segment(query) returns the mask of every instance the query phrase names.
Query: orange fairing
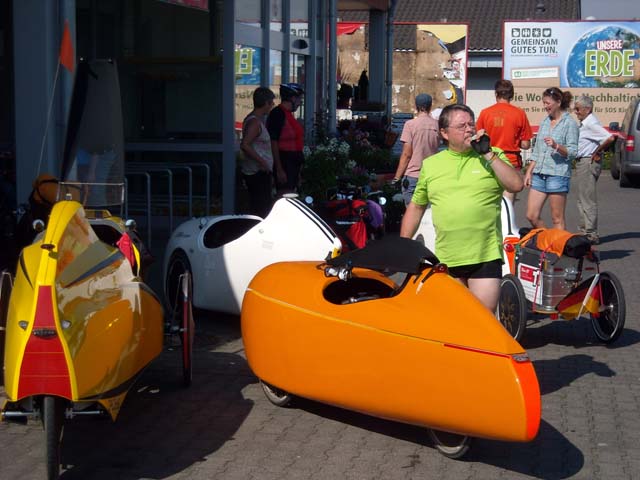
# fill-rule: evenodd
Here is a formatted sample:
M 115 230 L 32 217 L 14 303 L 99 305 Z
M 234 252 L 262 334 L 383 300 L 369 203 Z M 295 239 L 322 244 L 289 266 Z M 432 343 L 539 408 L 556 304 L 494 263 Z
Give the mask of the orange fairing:
M 317 262 L 277 263 L 264 269 L 250 283 L 242 308 L 242 334 L 249 364 L 258 377 L 290 393 L 381 417 L 467 435 L 513 441 L 528 441 L 536 436 L 540 417 L 540 396 L 535 372 L 523 349 L 504 329 L 494 316 L 459 283 L 444 273 L 431 274 L 431 268 L 414 278 L 398 293 L 394 282 L 371 270 L 355 269 L 349 282 L 326 277 Z M 363 290 L 374 291 L 375 295 L 357 298 Z

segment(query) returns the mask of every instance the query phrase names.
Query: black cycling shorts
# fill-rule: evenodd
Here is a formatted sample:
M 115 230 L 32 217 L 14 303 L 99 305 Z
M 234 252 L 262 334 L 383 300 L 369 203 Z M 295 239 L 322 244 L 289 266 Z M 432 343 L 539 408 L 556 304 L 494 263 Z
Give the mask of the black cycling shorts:
M 502 278 L 502 269 L 503 261 L 498 259 L 492 261 L 469 265 L 466 265 L 454 267 L 449 267 L 449 274 L 455 278 L 463 278 L 467 279 L 472 278 Z

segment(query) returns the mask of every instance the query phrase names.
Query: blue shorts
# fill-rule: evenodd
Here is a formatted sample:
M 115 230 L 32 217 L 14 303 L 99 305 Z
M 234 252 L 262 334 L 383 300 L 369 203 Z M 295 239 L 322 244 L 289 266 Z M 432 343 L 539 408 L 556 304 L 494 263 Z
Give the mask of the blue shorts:
M 531 188 L 544 193 L 569 193 L 570 177 L 540 174 L 534 173 L 532 176 Z

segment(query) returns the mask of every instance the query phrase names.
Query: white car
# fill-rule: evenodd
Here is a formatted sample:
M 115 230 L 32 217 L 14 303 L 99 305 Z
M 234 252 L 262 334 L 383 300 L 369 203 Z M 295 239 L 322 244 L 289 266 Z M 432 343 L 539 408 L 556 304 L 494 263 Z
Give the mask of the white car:
M 515 221 L 515 217 L 513 205 L 509 199 L 502 197 L 501 216 L 502 232 L 505 248 L 511 248 L 506 246 L 511 244 L 508 240 L 513 240 L 519 238 L 519 229 Z M 432 220 L 432 212 L 430 206 L 426 210 L 416 233 L 413 238 L 424 243 L 424 245 L 437 255 L 435 248 L 435 231 Z M 510 273 L 510 269 L 509 262 L 505 253 L 504 258 L 505 262 L 503 265 L 503 275 Z
M 179 276 L 186 271 L 190 271 L 193 284 L 193 306 L 200 309 L 239 314 L 246 289 L 256 273 L 266 266 L 280 261 L 323 260 L 338 253 L 342 246 L 336 234 L 321 218 L 294 195 L 279 199 L 265 219 L 251 215 L 228 215 L 194 218 L 180 225 L 172 234 L 167 246 L 163 265 L 165 300 L 169 309 L 174 311 L 179 293 Z

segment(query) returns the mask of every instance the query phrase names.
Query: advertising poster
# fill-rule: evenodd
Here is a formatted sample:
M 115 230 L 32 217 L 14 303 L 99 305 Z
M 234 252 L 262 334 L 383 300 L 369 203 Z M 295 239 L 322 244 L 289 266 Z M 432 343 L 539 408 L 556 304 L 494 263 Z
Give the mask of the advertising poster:
M 594 101 L 594 112 L 604 126 L 615 121 L 621 121 L 631 100 L 640 95 L 640 21 L 581 21 L 577 22 L 504 22 L 503 39 L 503 78 L 511 80 L 517 93 L 513 103 L 526 110 L 532 125 L 538 125 L 545 114 L 542 105 L 542 92 L 547 88 L 555 86 L 569 91 L 576 97 L 582 94 L 590 95 Z

